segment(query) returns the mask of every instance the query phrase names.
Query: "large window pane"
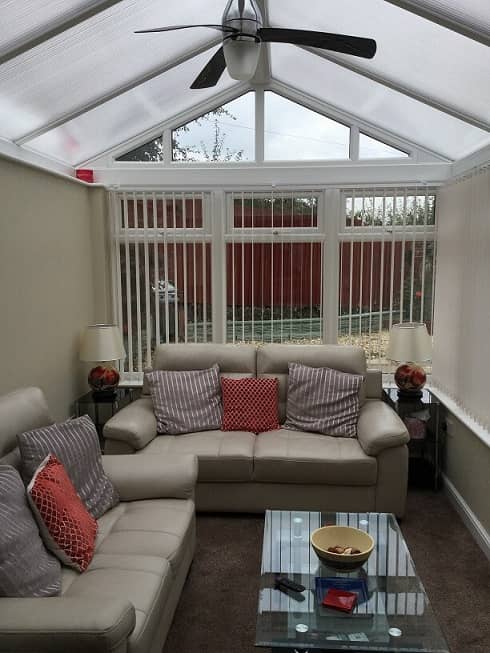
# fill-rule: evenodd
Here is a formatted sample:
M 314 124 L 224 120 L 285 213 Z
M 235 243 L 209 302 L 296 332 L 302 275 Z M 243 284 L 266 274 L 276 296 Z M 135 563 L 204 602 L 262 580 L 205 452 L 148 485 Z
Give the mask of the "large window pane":
M 339 244 L 339 311 L 338 326 L 339 342 L 362 345 L 371 361 L 385 362 L 390 328 L 393 323 L 410 321 L 425 322 L 430 332 L 432 327 L 433 303 L 433 286 L 435 267 L 435 194 L 419 194 L 412 191 L 387 189 L 383 192 L 367 195 L 359 191 L 347 195 L 345 199 L 345 220 L 346 230 Z
M 255 138 L 254 134 L 255 120 L 254 93 L 248 93 L 222 106 L 218 107 L 196 119 L 172 131 L 173 155 L 173 161 L 192 162 L 207 162 L 218 161 L 222 162 L 245 161 L 254 160 L 254 146 Z
M 306 160 L 349 159 L 349 148 L 350 128 L 292 101 L 272 92 L 265 92 L 265 123 L 264 144 L 266 160 Z
M 118 238 L 116 260 L 120 301 L 120 318 L 127 355 L 125 370 L 140 372 L 151 363 L 156 345 L 162 342 L 204 342 L 212 340 L 211 244 L 197 230 L 202 224 L 203 200 L 201 196 L 170 194 L 162 195 L 142 193 L 123 195 L 120 200 L 121 229 Z
M 249 243 L 228 243 L 226 251 L 227 289 L 227 342 L 278 342 L 317 343 L 322 341 L 322 243 L 287 242 L 279 243 Z

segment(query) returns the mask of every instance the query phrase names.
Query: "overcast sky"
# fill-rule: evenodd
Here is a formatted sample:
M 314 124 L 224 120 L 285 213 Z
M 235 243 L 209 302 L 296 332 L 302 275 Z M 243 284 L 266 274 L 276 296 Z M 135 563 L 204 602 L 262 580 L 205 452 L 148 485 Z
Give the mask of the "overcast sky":
M 265 160 L 298 160 L 349 159 L 349 128 L 337 122 L 271 92 L 265 92 Z M 242 160 L 254 160 L 254 100 L 253 93 L 247 93 L 224 106 L 235 119 L 227 115 L 219 116 L 219 123 L 222 133 L 226 135 L 223 146 L 234 152 L 243 151 Z M 179 141 L 182 146 L 198 146 L 204 142 L 208 151 L 212 150 L 214 139 L 214 122 L 203 120 L 200 125 L 190 123 L 190 131 L 180 134 Z M 399 151 L 361 134 L 360 153 L 362 158 L 400 156 Z

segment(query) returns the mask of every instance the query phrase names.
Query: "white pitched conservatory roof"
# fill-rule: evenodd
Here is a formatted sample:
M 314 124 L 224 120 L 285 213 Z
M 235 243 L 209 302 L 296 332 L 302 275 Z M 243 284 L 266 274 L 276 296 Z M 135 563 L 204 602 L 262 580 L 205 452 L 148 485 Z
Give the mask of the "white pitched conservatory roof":
M 2 3 L 0 41 L 0 151 L 9 154 L 21 148 L 75 168 L 171 119 L 218 100 L 231 90 L 244 88 L 225 73 L 215 88 L 192 91 L 189 86 L 221 42 L 217 32 L 201 28 L 147 35 L 134 35 L 136 29 L 191 23 L 220 23 L 226 0 L 8 0 Z M 290 88 L 321 103 L 327 115 L 332 108 L 348 113 L 366 125 L 385 131 L 452 161 L 460 159 L 490 144 L 490 0 L 317 0 L 261 0 L 266 23 L 279 27 L 292 27 L 350 34 L 374 38 L 379 46 L 373 60 L 282 44 L 270 44 L 256 80 L 272 88 Z

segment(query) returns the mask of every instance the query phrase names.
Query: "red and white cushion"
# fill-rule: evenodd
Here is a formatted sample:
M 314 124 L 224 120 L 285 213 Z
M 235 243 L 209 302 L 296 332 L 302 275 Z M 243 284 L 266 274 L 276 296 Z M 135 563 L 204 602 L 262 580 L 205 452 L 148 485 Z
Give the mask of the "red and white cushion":
M 62 464 L 53 454 L 49 454 L 37 469 L 27 489 L 27 496 L 34 515 L 38 523 L 41 535 L 47 548 L 55 554 L 63 564 L 74 568 L 82 572 L 86 570 L 94 554 L 98 523 L 88 511 L 77 493 Z
M 222 431 L 250 431 L 254 433 L 259 433 L 280 428 L 278 414 L 278 378 L 249 378 L 235 379 L 223 377 L 221 380 L 222 388 L 223 412 Z

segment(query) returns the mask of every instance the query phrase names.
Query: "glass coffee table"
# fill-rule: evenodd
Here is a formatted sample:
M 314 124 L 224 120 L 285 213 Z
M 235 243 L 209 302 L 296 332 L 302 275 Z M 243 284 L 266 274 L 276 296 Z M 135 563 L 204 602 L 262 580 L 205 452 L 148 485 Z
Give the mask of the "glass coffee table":
M 328 651 L 420 653 L 449 653 L 449 649 L 434 615 L 423 586 L 417 574 L 405 541 L 394 516 L 388 513 L 331 513 L 288 511 L 266 511 L 265 521 L 256 638 L 256 645 L 276 650 L 307 651 Z M 357 570 L 345 573 L 326 566 L 320 562 L 310 544 L 310 534 L 315 529 L 328 524 L 347 525 L 367 531 L 375 540 L 375 547 L 367 562 Z M 345 587 L 358 586 L 363 588 L 356 606 L 349 615 L 320 604 L 326 587 Z M 305 586 L 306 590 L 300 593 L 285 592 L 275 588 L 275 579 L 285 576 Z

